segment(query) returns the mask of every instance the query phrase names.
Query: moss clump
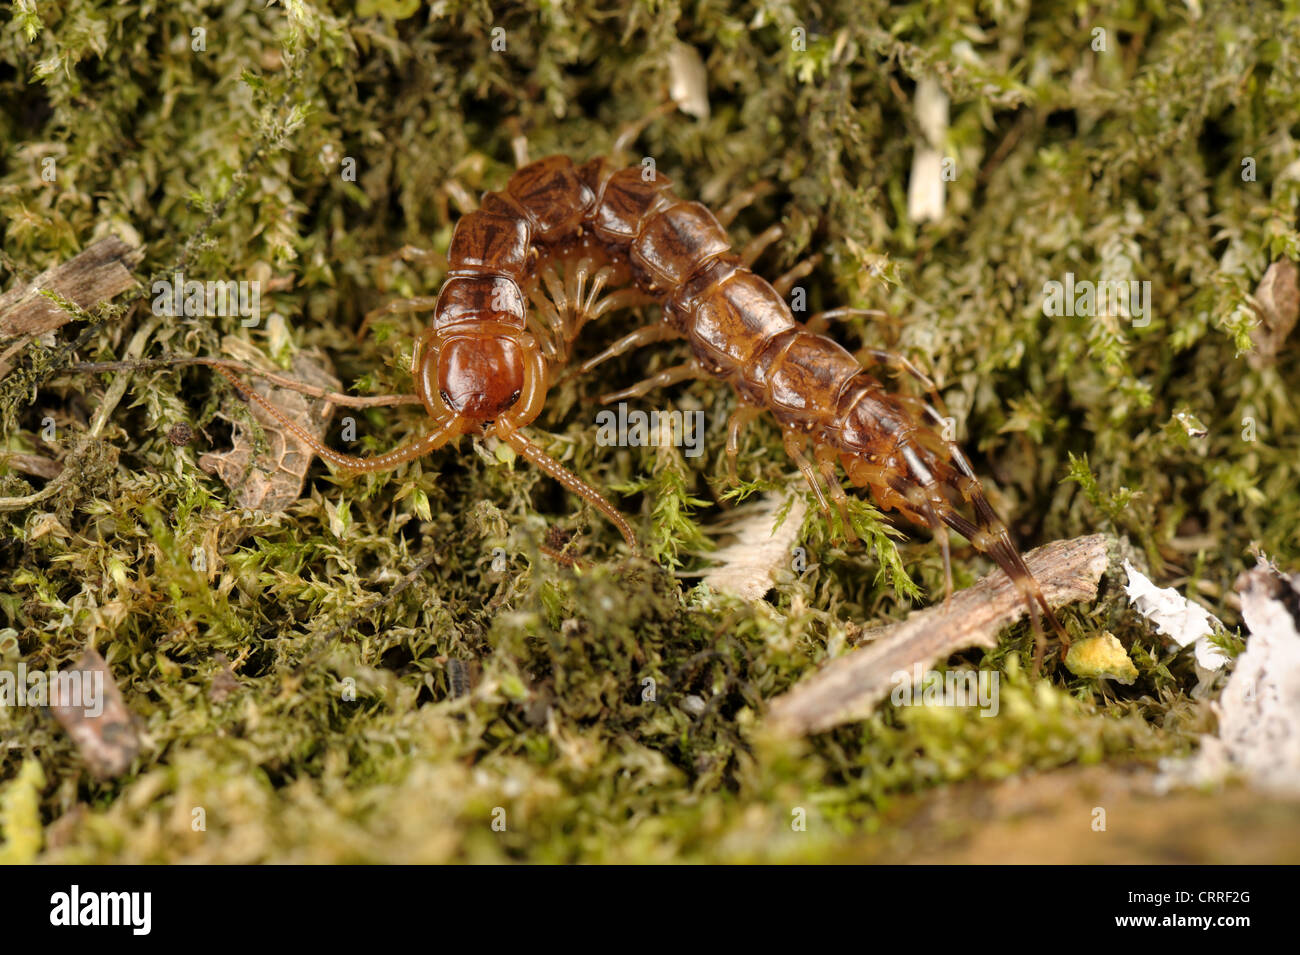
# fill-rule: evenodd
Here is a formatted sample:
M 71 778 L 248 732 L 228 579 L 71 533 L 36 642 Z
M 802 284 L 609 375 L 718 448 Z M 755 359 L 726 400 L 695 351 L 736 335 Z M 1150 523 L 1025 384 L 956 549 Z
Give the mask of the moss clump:
M 745 211 L 731 229 L 739 245 L 779 221 L 786 236 L 756 266 L 772 278 L 811 252 L 822 256 L 804 282 L 810 312 L 847 304 L 886 310 L 898 321 L 850 320 L 832 333 L 910 354 L 933 373 L 958 424 L 958 436 L 1024 545 L 1102 530 L 1132 543 L 1158 580 L 1200 592 L 1232 627 L 1239 622 L 1226 598 L 1253 545 L 1288 567 L 1300 556 L 1300 362 L 1253 368 L 1248 360 L 1252 290 L 1270 262 L 1300 258 L 1295 10 L 828 2 L 807 13 L 780 2 L 704 7 L 294 2 L 283 6 L 16 2 L 0 35 L 0 280 L 9 288 L 112 231 L 145 247 L 140 290 L 29 346 L 0 386 L 5 449 L 57 458 L 71 470 L 60 494 L 28 508 L 0 511 L 0 663 L 57 668 L 94 642 L 139 718 L 149 744 L 129 775 L 106 783 L 86 775 L 71 741 L 49 718 L 0 706 L 0 782 L 8 799 L 38 797 L 44 861 L 821 859 L 847 831 L 875 832 L 899 797 L 959 780 L 1180 751 L 1207 724 L 1190 661 L 1166 652 L 1132 614 L 1105 602 L 1068 613 L 1080 635 L 1111 631 L 1131 653 L 1139 674 L 1131 688 L 1099 688 L 1058 668 L 1036 684 L 1015 663 L 1033 639 L 1022 627 L 977 663 L 1003 674 L 1003 714 L 890 709 L 859 725 L 772 749 L 756 731 L 764 704 L 853 637 L 943 590 L 939 550 L 898 536 L 865 503 L 853 509 L 866 547 L 839 544 L 818 514 L 806 526 L 807 570 L 757 606 L 684 589 L 666 568 L 696 565 L 710 525 L 729 503 L 723 453 L 734 397 L 715 381 L 683 385 L 661 400 L 706 412 L 705 453 L 697 459 L 658 449 L 599 447 L 591 412 L 596 396 L 683 360 L 684 345 L 661 345 L 554 388 L 536 431 L 549 449 L 630 514 L 659 562 L 618 561 L 617 533 L 523 464 L 470 440 L 392 474 L 352 478 L 315 465 L 301 498 L 283 514 L 243 513 L 197 463 L 238 411 L 229 391 L 206 368 L 75 377 L 61 372 L 72 360 L 220 353 L 222 336 L 238 335 L 288 369 L 293 354 L 318 348 L 363 393 L 406 391 L 420 316 L 388 317 L 358 342 L 359 315 L 398 296 L 429 294 L 443 278 L 390 255 L 405 243 L 446 251 L 462 194 L 501 186 L 520 130 L 534 155 L 607 153 L 620 125 L 644 116 L 661 102 L 672 49 L 686 42 L 703 55 L 712 115 L 651 122 L 637 143 L 683 194 L 716 205 L 760 178 L 775 189 Z M 946 215 L 917 227 L 905 212 L 912 154 L 922 139 L 911 107 L 917 81 L 938 82 L 950 99 Z M 263 282 L 262 322 L 152 316 L 151 280 L 182 270 L 188 278 Z M 1150 283 L 1150 323 L 1044 314 L 1044 285 L 1068 275 Z M 748 489 L 797 486 L 772 423 L 747 430 L 739 467 Z M 357 451 L 398 444 L 424 426 L 413 408 L 368 409 L 356 418 Z M 654 310 L 602 322 L 578 343 L 589 355 Z M 30 858 L 42 841 L 25 810 L 4 851 Z M 586 561 L 578 573 L 542 555 L 558 539 Z M 967 550 L 955 564 L 959 587 L 988 567 Z M 4 495 L 38 491 L 43 479 L 5 474 Z M 167 440 L 178 423 L 196 436 L 190 445 Z

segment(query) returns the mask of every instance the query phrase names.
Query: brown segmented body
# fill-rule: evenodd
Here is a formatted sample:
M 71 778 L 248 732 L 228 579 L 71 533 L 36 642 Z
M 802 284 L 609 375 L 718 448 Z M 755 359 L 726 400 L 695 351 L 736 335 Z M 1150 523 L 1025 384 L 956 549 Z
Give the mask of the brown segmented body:
M 885 509 L 896 509 L 935 532 L 943 548 L 949 589 L 947 528 L 953 528 L 994 559 L 1024 594 L 1038 633 L 1037 603 L 1063 641 L 1066 637 L 960 449 L 934 431 L 943 419 L 930 404 L 891 393 L 842 346 L 798 322 L 777 290 L 734 254 L 726 231 L 707 207 L 677 197 L 668 178 L 641 167 L 617 168 L 601 156 L 576 167 L 569 157 L 557 154 L 519 168 L 502 191 L 486 193 L 479 209 L 460 218 L 449 247 L 447 277 L 436 301 L 421 299 L 385 311 L 433 310 L 433 321 L 416 348 L 413 371 L 417 393 L 438 426 L 433 433 L 401 449 L 369 459 L 339 454 L 300 434 L 328 460 L 354 470 L 382 470 L 425 453 L 464 433 L 496 433 L 534 463 L 605 512 L 634 547 L 632 529 L 600 493 L 548 457 L 521 433 L 541 412 L 550 375 L 586 320 L 630 299 L 626 289 L 568 319 L 552 299 L 567 297 L 552 266 L 560 259 L 584 278 L 618 279 L 663 305 L 662 325 L 635 333 L 599 357 L 662 338 L 685 337 L 694 362 L 650 381 L 661 385 L 703 374 L 726 380 L 741 398 L 743 415 L 768 410 L 785 431 L 787 448 L 827 511 L 822 480 L 838 505 L 845 502 L 835 470 L 836 462 Z M 870 350 L 874 362 L 912 370 L 905 360 Z M 974 522 L 961 514 L 946 491 L 972 506 Z M 735 461 L 735 423 L 727 451 Z

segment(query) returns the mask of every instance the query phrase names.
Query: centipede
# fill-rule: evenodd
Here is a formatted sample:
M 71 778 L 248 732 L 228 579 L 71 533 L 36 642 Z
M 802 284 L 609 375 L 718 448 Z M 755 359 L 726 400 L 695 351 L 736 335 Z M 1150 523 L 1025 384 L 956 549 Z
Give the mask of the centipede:
M 224 367 L 215 367 L 246 400 L 252 400 L 328 463 L 353 472 L 382 472 L 433 452 L 466 435 L 493 436 L 607 517 L 635 553 L 638 541 L 629 520 L 599 490 L 550 456 L 528 434 L 583 325 L 609 312 L 650 304 L 660 305 L 660 317 L 626 334 L 577 368 L 583 374 L 607 360 L 654 343 L 685 339 L 691 357 L 601 401 L 619 401 L 700 377 L 720 380 L 732 387 L 738 402 L 727 423 L 726 456 L 733 481 L 743 427 L 766 412 L 781 429 L 784 447 L 828 520 L 833 505 L 840 511 L 845 537 L 854 538 L 841 473 L 879 507 L 931 532 L 942 553 L 945 595 L 953 594 L 950 530 L 959 534 L 1006 573 L 1027 605 L 1036 641 L 1034 668 L 1039 669 L 1047 643 L 1039 612 L 1065 649 L 1070 641 L 960 447 L 943 433 L 946 419 L 933 381 L 904 356 L 872 347 L 855 356 L 824 332 L 833 311 L 800 322 L 783 297 L 805 268 L 792 270 L 772 284 L 750 268 L 764 244 L 763 237 L 736 251 L 725 228 L 759 191 L 751 187 L 718 211 L 678 195 L 671 180 L 651 165 L 624 165 L 604 155 L 578 163 L 563 153 L 531 161 L 516 144 L 518 167 L 502 190 L 485 192 L 477 208 L 458 218 L 446 256 L 447 270 L 438 294 L 391 302 L 368 315 L 432 312 L 432 320 L 415 342 L 411 368 L 415 392 L 433 422 L 428 432 L 388 452 L 366 458 L 345 454 L 326 446 Z M 906 373 L 921 383 L 931 400 L 889 391 L 879 372 Z M 623 154 L 639 127 L 631 127 L 615 141 L 613 155 Z

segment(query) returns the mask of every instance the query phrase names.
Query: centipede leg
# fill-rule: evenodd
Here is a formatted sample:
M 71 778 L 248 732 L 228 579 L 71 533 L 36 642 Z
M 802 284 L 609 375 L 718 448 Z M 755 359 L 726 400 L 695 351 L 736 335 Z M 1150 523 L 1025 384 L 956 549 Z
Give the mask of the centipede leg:
M 630 398 L 639 398 L 656 389 L 670 386 L 686 380 L 704 377 L 707 375 L 698 363 L 693 358 L 691 361 L 671 367 L 626 389 L 602 395 L 600 401 L 606 404 Z
M 741 429 L 748 423 L 761 415 L 761 409 L 746 403 L 741 403 L 729 417 L 727 423 L 727 432 L 726 453 L 728 461 L 729 480 L 733 487 L 740 483 L 737 464 L 739 452 L 740 436 Z
M 363 339 L 371 322 L 375 319 L 386 315 L 401 314 L 431 310 L 436 306 L 437 296 L 420 296 L 406 299 L 399 299 L 372 310 L 364 315 L 362 321 L 358 327 L 355 334 L 358 341 Z
M 753 238 L 740 249 L 738 254 L 740 259 L 747 267 L 752 265 L 762 254 L 766 249 L 780 238 L 783 233 L 782 227 L 776 223 Z
M 830 515 L 830 506 L 824 493 L 817 473 L 803 451 L 808 438 L 801 432 L 786 430 L 784 437 L 784 446 L 788 455 L 795 463 L 805 478 L 816 498 L 824 517 L 829 521 Z
M 805 259 L 780 276 L 771 283 L 773 287 L 783 298 L 787 297 L 797 281 L 811 273 L 822 258 L 819 254 Z
M 368 312 L 364 317 L 357 333 L 358 337 L 362 335 L 374 319 L 389 315 L 413 313 L 435 309 L 438 300 L 436 296 L 418 296 L 413 298 L 395 300 Z
M 426 249 L 408 244 L 384 257 L 383 262 L 390 263 L 397 258 L 405 262 L 422 266 L 431 266 L 445 270 L 449 267 L 445 255 L 435 249 Z M 375 310 L 364 317 L 356 332 L 357 341 L 363 340 L 372 318 L 382 314 L 379 310 Z
M 461 215 L 466 215 L 478 209 L 479 205 L 478 200 L 475 195 L 454 179 L 445 182 L 440 193 L 447 197 L 454 204 Z M 445 217 L 447 211 L 444 202 L 442 212 Z
M 720 224 L 725 228 L 729 227 L 741 210 L 747 207 L 759 198 L 771 191 L 771 184 L 765 180 L 759 182 L 735 195 L 716 212 L 715 217 Z
M 597 309 L 601 301 L 598 297 L 615 274 L 615 270 L 607 264 L 600 265 L 591 255 L 583 254 L 577 258 L 566 263 L 564 284 L 562 294 L 557 298 L 557 287 L 551 278 L 544 276 L 548 291 L 556 302 L 561 324 L 557 329 L 557 334 L 565 344 L 566 356 L 568 348 L 584 326 L 603 313 L 604 309 Z M 550 275 L 555 275 L 552 268 Z
M 939 541 L 944 567 L 945 601 L 952 597 L 954 590 L 951 562 L 951 553 L 948 527 L 936 513 L 934 507 L 928 503 L 923 511 L 927 523 L 935 539 Z
M 825 334 L 832 321 L 859 316 L 879 319 L 890 317 L 888 313 L 875 309 L 867 309 L 851 307 L 842 307 L 823 311 L 810 317 L 805 324 L 806 329 L 815 334 Z
M 874 498 L 883 506 L 887 503 L 899 509 L 909 520 L 928 526 L 940 546 L 944 567 L 945 600 L 951 597 L 954 591 L 951 563 L 951 546 L 948 528 L 942 516 L 953 510 L 934 476 L 913 474 L 914 485 L 903 482 L 886 467 L 872 467 L 861 461 L 855 463 L 858 478 L 869 487 Z
M 444 269 L 449 266 L 445 255 L 434 249 L 426 249 L 407 244 L 385 258 L 400 258 L 406 262 L 421 265 L 430 265 Z
M 594 320 L 611 310 L 618 310 L 659 303 L 658 299 L 636 288 L 632 287 L 618 290 L 607 295 L 594 304 L 590 309 L 590 320 Z
M 549 360 L 558 364 L 563 362 L 563 338 L 560 330 L 566 325 L 553 302 L 542 293 L 540 287 L 534 284 L 526 287 L 526 293 L 534 307 L 527 320 L 530 329 L 539 341 Z
M 833 447 L 823 444 L 814 444 L 814 454 L 818 467 L 842 519 L 845 537 L 849 543 L 856 543 L 858 538 L 853 526 L 849 510 L 849 501 L 838 476 L 836 465 L 838 453 Z
M 859 354 L 860 359 L 865 356 L 875 363 L 896 372 L 902 371 L 910 375 L 926 389 L 932 401 L 941 411 L 938 422 L 941 426 L 948 420 L 944 404 L 933 379 L 919 368 L 905 356 L 882 349 L 872 348 L 865 348 Z
M 608 266 L 597 267 L 596 261 L 584 255 L 569 271 L 569 281 L 570 300 L 573 304 L 571 320 L 565 334 L 568 341 L 572 341 L 584 325 L 591 320 L 592 311 L 599 295 L 613 274 L 613 270 Z
M 677 333 L 664 322 L 653 322 L 621 338 L 599 353 L 578 366 L 578 373 L 586 374 L 604 362 L 641 347 L 677 337 Z
M 516 168 L 521 169 L 529 164 L 529 155 L 527 138 L 520 125 L 517 117 L 508 117 L 507 124 L 512 134 L 510 141 Z
M 611 151 L 613 155 L 627 154 L 631 145 L 651 122 L 676 110 L 676 103 L 670 100 L 660 104 L 642 117 L 623 126 L 613 144 Z
M 557 365 L 563 363 L 564 357 L 551 329 L 542 323 L 535 313 L 530 313 L 527 318 L 526 323 L 529 330 L 534 336 L 548 361 Z

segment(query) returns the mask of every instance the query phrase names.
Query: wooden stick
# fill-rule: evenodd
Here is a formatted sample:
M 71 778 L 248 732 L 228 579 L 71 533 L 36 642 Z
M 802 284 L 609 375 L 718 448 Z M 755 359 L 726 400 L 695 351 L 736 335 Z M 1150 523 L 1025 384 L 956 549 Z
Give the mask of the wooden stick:
M 0 336 L 14 336 L 0 354 L 0 378 L 9 370 L 13 357 L 32 340 L 61 326 L 76 317 L 41 292 L 50 291 L 81 309 L 90 309 L 121 294 L 137 284 L 132 272 L 143 257 L 143 251 L 130 246 L 114 235 L 93 244 L 72 258 L 46 270 L 28 282 L 17 285 L 0 296 Z
M 117 237 L 111 236 L 93 244 L 72 258 L 44 271 L 27 283 L 17 286 L 0 296 L 0 334 L 38 336 L 61 326 L 73 317 L 40 292 L 47 289 L 83 308 L 90 308 L 131 288 L 136 283 L 131 271 L 143 255 L 141 251 L 131 247 Z
M 946 660 L 954 653 L 973 646 L 995 647 L 999 632 L 1026 614 L 1025 601 L 1005 573 L 998 570 L 937 606 L 912 613 L 906 620 L 877 629 L 867 636 L 871 643 L 834 659 L 786 693 L 772 700 L 765 724 L 776 735 L 797 736 L 820 732 L 844 723 L 867 718 L 878 703 L 889 695 L 897 671 L 909 671 L 919 662 L 924 668 Z M 1026 555 L 1026 562 L 1051 606 L 1093 600 L 1108 562 L 1107 539 L 1103 534 L 1050 543 Z

